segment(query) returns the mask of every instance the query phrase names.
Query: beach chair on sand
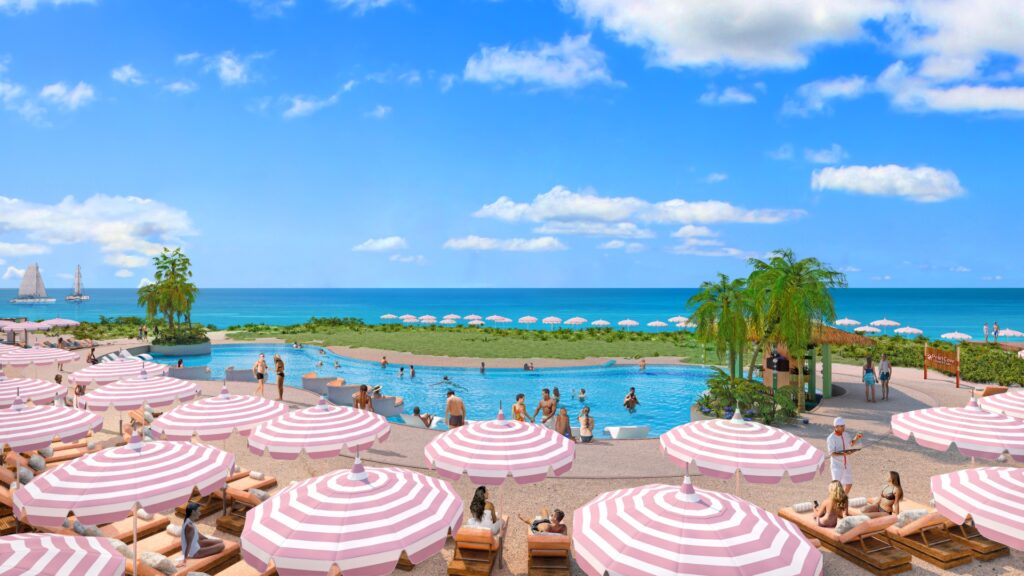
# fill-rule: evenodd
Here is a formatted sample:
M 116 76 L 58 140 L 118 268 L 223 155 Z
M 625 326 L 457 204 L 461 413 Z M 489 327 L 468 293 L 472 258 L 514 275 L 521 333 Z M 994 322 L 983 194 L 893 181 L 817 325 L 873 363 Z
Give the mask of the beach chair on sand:
M 897 523 L 886 528 L 885 537 L 896 547 L 940 568 L 947 569 L 970 563 L 973 559 L 970 549 L 953 539 L 946 528 L 948 520 L 936 511 L 932 510 L 902 527 L 898 527 L 899 517 Z M 903 500 L 900 505 L 901 516 L 915 510 L 927 510 L 927 507 L 908 500 Z
M 13 515 L 13 504 L 11 492 L 8 487 L 0 486 L 0 536 L 4 536 L 12 534 L 17 531 L 18 524 Z
M 275 477 L 268 477 L 262 480 L 256 480 L 250 477 L 250 470 L 241 470 L 228 476 L 226 480 L 229 488 L 233 487 L 255 488 L 264 489 L 275 486 L 277 482 Z M 206 496 L 200 496 L 194 490 L 191 502 L 200 503 L 199 518 L 203 518 L 211 514 L 222 511 L 224 507 L 222 490 L 218 489 Z M 183 519 L 187 503 L 175 508 L 175 515 Z
M 178 568 L 173 576 L 186 576 L 190 573 L 197 572 L 212 574 L 219 574 L 223 568 L 233 565 L 240 561 L 240 548 L 239 543 L 225 540 L 225 549 L 219 554 L 203 558 L 197 558 L 188 559 L 185 566 Z M 155 569 L 140 563 L 138 573 L 134 572 L 134 562 L 129 559 L 126 563 L 126 575 L 151 576 L 163 576 L 163 574 Z M 176 551 L 174 556 L 170 556 L 176 563 L 180 559 Z
M 240 490 L 229 487 L 227 491 L 227 510 L 225 514 L 217 519 L 216 525 L 218 529 L 233 535 L 240 536 L 244 528 L 246 515 L 250 510 L 260 505 L 263 501 L 247 490 Z
M 947 519 L 946 529 L 952 539 L 970 550 L 974 558 L 983 561 L 989 561 L 1009 554 L 1009 548 L 980 534 L 969 516 L 964 524 L 958 525 Z
M 448 566 L 448 576 L 486 576 L 490 574 L 496 562 L 501 569 L 503 553 L 503 545 L 508 525 L 508 516 L 504 515 L 502 519 L 502 530 L 497 536 L 493 535 L 490 529 L 465 527 L 460 528 L 454 537 L 455 544 L 453 557 Z
M 277 572 L 275 568 L 269 568 L 266 572 L 261 572 L 251 566 L 242 559 L 218 572 L 216 576 L 277 576 Z
M 885 536 L 886 529 L 897 522 L 896 516 L 889 515 L 868 520 L 858 525 L 846 533 L 838 534 L 835 529 L 819 527 L 813 517 L 813 512 L 800 513 L 789 507 L 779 510 L 778 515 L 796 525 L 807 537 L 818 539 L 823 547 L 877 576 L 886 576 L 912 570 L 912 558 L 910 554 L 893 546 Z
M 571 572 L 571 564 L 570 555 L 571 541 L 568 535 L 542 534 L 530 534 L 527 538 L 528 564 L 528 576 L 568 576 Z

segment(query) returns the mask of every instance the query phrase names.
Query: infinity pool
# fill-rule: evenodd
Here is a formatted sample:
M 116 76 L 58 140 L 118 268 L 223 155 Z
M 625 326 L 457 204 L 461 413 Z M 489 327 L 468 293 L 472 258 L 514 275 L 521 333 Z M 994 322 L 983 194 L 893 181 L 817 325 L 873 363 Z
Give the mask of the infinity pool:
M 489 419 L 495 417 L 501 401 L 507 416 L 517 393 L 524 392 L 530 415 L 536 407 L 543 388 L 560 389 L 561 405 L 568 409 L 573 426 L 577 425 L 576 417 L 583 406 L 589 406 L 597 427 L 596 434 L 604 437 L 604 426 L 649 425 L 652 438 L 689 420 L 689 407 L 705 389 L 710 370 L 702 367 L 675 365 L 666 366 L 654 365 L 641 374 L 636 366 L 614 365 L 568 368 L 542 368 L 529 372 L 518 369 L 489 369 L 482 375 L 478 369 L 416 366 L 416 378 L 410 378 L 408 365 L 404 379 L 398 377 L 398 366 L 392 364 L 385 370 L 377 363 L 351 359 L 329 352 L 320 356 L 318 347 L 310 346 L 296 351 L 288 345 L 266 344 L 214 345 L 212 355 L 185 358 L 186 366 L 208 366 L 214 379 L 222 379 L 225 368 L 250 369 L 260 352 L 265 353 L 272 370 L 272 354 L 280 354 L 286 365 L 286 385 L 300 388 L 302 374 L 315 371 L 322 376 L 341 376 L 350 384 L 382 385 L 384 394 L 404 397 L 407 414 L 417 405 L 424 413 L 443 414 L 446 389 L 452 388 L 465 400 L 469 420 Z M 635 387 L 641 404 L 633 413 L 622 407 L 622 399 L 630 387 Z M 174 363 L 178 358 L 156 357 L 157 362 Z M 586 389 L 586 400 L 582 402 L 577 398 L 580 388 Z M 443 376 L 448 376 L 450 382 L 442 382 Z

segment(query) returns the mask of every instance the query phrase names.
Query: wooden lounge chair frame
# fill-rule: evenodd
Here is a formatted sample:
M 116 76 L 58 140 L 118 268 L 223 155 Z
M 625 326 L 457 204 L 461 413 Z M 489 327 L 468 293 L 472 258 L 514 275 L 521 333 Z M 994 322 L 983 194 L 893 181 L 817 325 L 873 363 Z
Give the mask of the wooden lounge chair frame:
M 198 512 L 200 519 L 225 509 L 225 505 L 222 499 L 221 490 L 217 490 L 206 496 L 200 496 L 197 491 L 193 491 L 193 495 L 188 502 L 175 508 L 175 514 L 177 517 L 184 518 L 186 508 L 188 503 L 195 502 L 201 505 Z M 230 487 L 231 483 L 247 478 L 250 474 L 250 470 L 241 470 L 226 477 L 226 483 Z
M 887 530 L 885 535 L 892 545 L 913 555 L 918 558 L 943 569 L 948 569 L 970 563 L 974 559 L 970 550 L 953 539 L 946 528 L 945 519 L 937 519 L 915 533 L 904 536 L 898 535 L 894 530 Z
M 502 520 L 502 529 L 496 536 L 489 529 L 481 528 L 462 527 L 454 536 L 455 546 L 452 560 L 448 564 L 448 576 L 485 576 L 490 574 L 496 562 L 499 569 L 502 567 L 504 542 L 508 526 L 508 515 L 503 515 Z
M 201 572 L 214 574 L 225 568 L 234 564 L 241 559 L 239 543 L 235 542 L 224 540 L 225 549 L 219 554 L 203 558 L 188 559 L 185 566 L 178 569 L 174 576 L 185 576 L 191 572 Z M 134 561 L 129 558 L 126 562 L 126 576 L 164 576 L 160 572 L 140 562 L 138 573 L 134 571 Z
M 227 491 L 227 506 L 225 514 L 221 517 L 217 519 L 217 529 L 236 536 L 240 536 L 244 527 L 246 515 L 251 509 L 261 504 L 263 502 L 245 490 L 229 487 Z M 274 483 L 276 486 L 276 479 Z
M 947 526 L 948 532 L 952 539 L 970 549 L 974 558 L 983 561 L 988 561 L 1010 554 L 1007 546 L 991 540 L 980 534 L 974 524 L 972 519 L 968 518 L 963 524 Z
M 528 576 L 568 576 L 571 572 L 571 541 L 568 535 L 540 535 L 530 534 L 527 538 L 528 564 Z
M 858 535 L 855 540 L 847 542 L 837 542 L 812 529 L 801 522 L 792 520 L 786 516 L 799 514 L 787 508 L 778 511 L 780 516 L 796 525 L 808 538 L 814 538 L 820 541 L 821 546 L 835 553 L 858 566 L 877 576 L 888 576 L 912 570 L 911 557 L 909 553 L 893 546 L 886 537 L 886 529 L 868 530 Z M 831 530 L 826 527 L 821 530 Z

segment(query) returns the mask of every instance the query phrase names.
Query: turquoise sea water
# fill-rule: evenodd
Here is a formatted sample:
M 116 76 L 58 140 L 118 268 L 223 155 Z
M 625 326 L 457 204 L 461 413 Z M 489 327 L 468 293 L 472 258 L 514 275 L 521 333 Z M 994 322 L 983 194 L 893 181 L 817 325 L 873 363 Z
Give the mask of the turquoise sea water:
M 601 437 L 605 426 L 649 425 L 651 437 L 689 421 L 689 407 L 704 390 L 709 370 L 701 367 L 650 365 L 642 374 L 636 366 L 610 366 L 567 368 L 544 368 L 529 372 L 518 369 L 487 369 L 483 375 L 478 368 L 416 367 L 416 378 L 410 378 L 408 365 L 405 377 L 399 378 L 397 364 L 382 370 L 379 364 L 342 357 L 329 352 L 321 357 L 316 346 L 295 350 L 286 345 L 253 344 L 215 346 L 212 355 L 184 358 L 186 366 L 209 366 L 212 378 L 222 378 L 226 367 L 249 369 L 261 351 L 267 355 L 280 354 L 286 365 L 286 385 L 300 387 L 302 374 L 314 371 L 323 376 L 339 376 L 354 384 L 382 385 L 384 394 L 403 396 L 406 414 L 416 405 L 425 413 L 443 414 L 446 391 L 450 388 L 465 400 L 470 421 L 495 418 L 500 402 L 508 418 L 517 393 L 525 393 L 529 414 L 535 409 L 543 388 L 559 389 L 562 406 L 566 407 L 573 426 L 583 405 L 589 406 Z M 630 387 L 635 387 L 641 404 L 635 411 L 629 413 L 622 405 L 622 399 Z M 581 402 L 577 396 L 581 388 L 586 389 L 586 400 Z M 173 363 L 177 358 L 156 357 L 158 361 Z M 268 397 L 276 397 L 272 384 L 268 386 Z M 254 384 L 234 384 L 235 388 Z
M 674 289 L 202 289 L 193 313 L 193 320 L 222 327 L 247 323 L 290 324 L 304 321 L 313 316 L 350 316 L 376 323 L 386 313 L 441 316 L 448 314 L 502 315 L 514 319 L 527 315 L 542 318 L 551 314 L 565 319 L 579 315 L 589 320 L 604 319 L 613 323 L 626 318 L 636 319 L 644 330 L 647 322 L 687 313 L 685 302 L 695 291 L 690 288 Z M 980 339 L 982 324 L 998 321 L 1001 327 L 1024 331 L 1024 289 L 846 289 L 834 291 L 838 317 L 848 316 L 865 323 L 885 317 L 922 329 L 928 336 L 937 337 L 944 332 L 959 330 Z M 63 301 L 64 292 L 51 290 L 58 302 L 50 305 L 18 306 L 7 301 L 15 295 L 15 290 L 0 290 L 0 317 L 25 316 L 35 319 L 57 316 L 82 320 L 94 320 L 101 316 L 139 315 L 141 311 L 136 305 L 136 292 L 130 289 L 90 289 L 91 302 L 72 305 Z

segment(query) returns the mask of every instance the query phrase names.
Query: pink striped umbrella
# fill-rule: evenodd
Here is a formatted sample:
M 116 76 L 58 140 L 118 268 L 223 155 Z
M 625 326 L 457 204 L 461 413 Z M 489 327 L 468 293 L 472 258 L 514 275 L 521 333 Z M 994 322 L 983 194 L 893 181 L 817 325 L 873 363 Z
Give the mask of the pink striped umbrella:
M 962 455 L 994 460 L 1007 451 L 1015 461 L 1024 462 L 1024 421 L 982 410 L 972 397 L 965 408 L 936 407 L 894 414 L 891 418 L 891 427 L 895 436 L 907 441 L 912 435 L 919 445 L 944 452 L 954 443 Z
M 456 319 L 442 319 L 439 323 L 439 324 L 447 326 L 458 324 Z
M 669 318 L 667 322 L 674 324 L 685 323 L 690 319 L 684 316 L 678 315 Z
M 467 325 L 474 326 L 480 326 L 484 325 L 485 322 L 482 320 L 470 320 Z
M 1024 468 L 995 467 L 967 469 L 931 477 L 931 488 L 937 510 L 945 517 L 959 524 L 965 522 L 969 515 L 979 532 L 985 537 L 1018 550 L 1024 550 L 1024 515 L 1019 512 L 1024 509 Z
M 55 398 L 62 398 L 66 396 L 67 390 L 66 386 L 45 380 L 28 378 L 4 378 L 0 375 L 0 408 L 6 408 L 11 406 L 19 395 L 24 400 L 39 403 L 50 401 Z
M 825 454 L 806 441 L 790 433 L 761 423 L 744 421 L 738 410 L 731 419 L 716 419 L 693 422 L 676 427 L 660 436 L 661 451 L 675 463 L 684 468 L 692 464 L 708 476 L 724 479 L 740 474 L 749 482 L 757 484 L 776 484 L 787 474 L 793 482 L 811 481 L 825 467 Z
M 118 359 L 89 366 L 73 373 L 69 376 L 69 381 L 73 384 L 82 383 L 103 385 L 125 379 L 143 376 L 156 376 L 166 374 L 171 366 L 163 364 L 145 361 L 137 358 L 118 358 Z
M 1 326 L 0 327 L 6 332 L 15 332 L 24 331 L 30 332 L 50 330 L 51 326 L 41 322 L 32 322 L 26 321 L 24 322 L 8 322 Z
M 500 315 L 490 315 L 485 318 L 486 321 L 496 322 L 502 318 Z
M 276 494 L 248 513 L 241 539 L 242 554 L 246 562 L 261 571 L 268 569 L 271 562 L 281 576 L 323 576 L 336 567 L 344 575 L 373 576 L 392 574 L 404 551 L 412 563 L 418 564 L 442 550 L 449 533 L 458 531 L 463 513 L 463 502 L 444 481 L 401 468 L 365 468 L 357 458 L 351 470 L 342 470 L 296 483 Z
M 549 316 L 544 318 L 541 322 L 546 325 L 557 325 L 562 323 L 562 319 L 558 317 L 553 316 Z
M 587 319 L 582 317 L 573 317 L 565 321 L 565 325 L 582 325 L 587 323 Z
M 457 320 L 461 319 L 461 316 L 457 314 L 448 314 L 444 316 L 443 315 L 443 320 Z
M 46 320 L 41 323 L 53 328 L 66 327 L 71 327 L 78 326 L 81 324 L 77 321 L 61 318 L 54 318 Z
M 247 436 L 253 428 L 260 424 L 274 419 L 288 412 L 288 406 L 284 403 L 250 395 L 231 395 L 225 386 L 219 395 L 202 399 L 176 407 L 154 420 L 151 427 L 156 433 L 161 434 L 172 440 L 190 440 L 194 434 L 205 440 L 224 440 L 235 431 Z
M 80 397 L 79 404 L 89 410 L 102 412 L 112 407 L 120 411 L 138 409 L 145 403 L 157 407 L 169 405 L 176 401 L 190 400 L 199 394 L 199 388 L 195 383 L 165 376 L 135 377 L 116 381 L 98 388 Z
M 76 536 L 66 536 L 50 534 L 15 534 L 0 538 L 0 576 L 57 575 L 120 576 L 125 573 L 125 557 L 116 550 L 108 539 Z
M 659 322 L 658 320 L 647 323 L 648 328 L 649 327 L 657 327 L 655 328 L 667 327 L 667 323 L 660 321 Z
M 1011 390 L 1004 393 L 989 396 L 981 398 L 978 402 L 981 407 L 985 410 L 991 412 L 1005 415 L 1009 417 L 1024 420 L 1024 391 L 1020 390 Z
M 6 445 L 16 452 L 34 450 L 49 446 L 57 436 L 63 441 L 73 441 L 83 438 L 91 431 L 98 431 L 102 429 L 103 421 L 102 417 L 82 410 L 63 406 L 41 405 L 26 407 L 18 397 L 10 408 L 0 409 L 0 448 Z
M 322 397 L 317 406 L 290 412 L 256 426 L 248 437 L 248 445 L 251 452 L 262 456 L 265 450 L 276 459 L 293 460 L 303 451 L 312 458 L 322 458 L 336 456 L 344 449 L 354 452 L 368 449 L 376 442 L 386 440 L 390 432 L 390 423 L 382 416 L 366 410 L 330 405 Z
M 496 420 L 474 422 L 448 431 L 432 440 L 424 449 L 428 465 L 445 478 L 456 479 L 465 472 L 475 484 L 499 485 L 510 475 L 520 485 L 543 481 L 550 471 L 558 477 L 571 468 L 575 457 L 575 445 L 571 440 L 543 426 L 505 419 L 500 409 Z
M 606 327 L 611 325 L 612 324 L 608 321 L 601 319 L 597 320 L 596 320 L 591 323 L 592 326 L 602 327 Z
M 75 361 L 81 357 L 75 352 L 54 348 L 32 347 L 30 348 L 21 348 L 11 351 L 0 353 L 0 365 L 5 365 L 17 367 L 30 366 L 42 366 Z
M 578 565 L 590 576 L 659 576 L 682 575 L 692 576 L 819 575 L 823 573 L 823 556 L 793 524 L 733 495 L 705 490 L 695 490 L 687 476 L 681 486 L 654 484 L 603 493 L 575 512 L 573 522 L 573 546 Z
M 634 327 L 640 324 L 636 321 L 631 319 L 627 319 L 620 321 L 616 324 L 621 327 Z
M 464 320 L 469 321 L 475 321 L 482 320 L 482 317 L 478 315 L 474 314 L 470 314 L 463 317 Z
M 533 316 L 525 316 L 518 319 L 518 323 L 527 325 L 536 323 L 539 320 Z

